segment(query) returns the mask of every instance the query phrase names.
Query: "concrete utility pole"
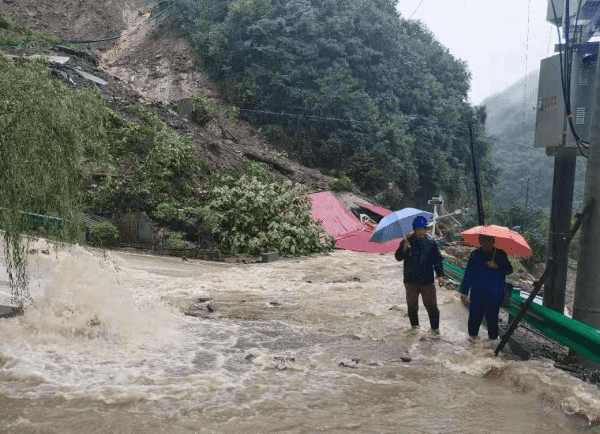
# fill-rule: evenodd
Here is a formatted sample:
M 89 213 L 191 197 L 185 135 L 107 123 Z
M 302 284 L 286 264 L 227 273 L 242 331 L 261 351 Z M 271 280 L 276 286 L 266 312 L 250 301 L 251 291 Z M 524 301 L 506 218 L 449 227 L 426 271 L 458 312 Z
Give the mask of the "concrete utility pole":
M 600 121 L 600 84 L 596 78 L 593 95 L 595 102 L 592 116 L 590 136 L 584 195 L 584 207 L 593 199 L 595 202 L 591 212 L 584 216 L 582 222 L 580 240 L 580 252 L 578 264 L 575 294 L 573 310 L 573 318 L 600 329 L 600 267 L 599 263 L 600 253 Z
M 528 216 L 528 203 L 529 189 L 529 185 L 530 177 L 527 177 L 526 195 L 525 208 L 525 219 L 522 231 L 524 231 L 526 224 L 527 226 Z
M 563 246 L 571 226 L 572 207 L 575 175 L 576 157 L 572 149 L 559 151 L 555 157 L 551 215 L 549 230 L 549 238 L 547 264 L 551 263 Z M 564 314 L 565 300 L 565 294 L 568 265 L 568 253 L 560 258 L 551 272 L 544 286 L 543 305 Z
M 561 134 L 560 146 L 556 147 L 550 146 L 546 148 L 547 154 L 555 157 L 551 212 L 549 228 L 549 237 L 547 259 L 547 266 L 556 258 L 563 245 L 565 238 L 571 227 L 572 207 L 576 161 L 575 148 L 565 148 L 568 134 Z M 564 254 L 555 265 L 544 286 L 543 305 L 564 314 L 565 300 L 565 294 L 568 265 L 568 254 Z M 577 14 L 569 6 L 569 0 L 561 2 L 554 0 L 554 9 L 550 0 L 548 7 L 548 19 L 559 27 L 563 22 L 553 21 L 555 11 L 561 16 L 565 15 L 564 21 L 566 34 L 570 34 L 570 16 Z M 573 54 L 567 60 L 568 50 L 563 61 L 571 65 L 578 60 L 577 55 Z M 569 127 L 565 116 L 562 117 L 562 131 L 568 131 Z M 565 75 L 564 86 L 572 86 Z M 560 70 L 552 72 L 558 77 Z M 565 93 L 570 96 L 570 91 Z
M 470 144 L 472 157 L 473 167 L 474 181 L 475 185 L 479 225 L 481 226 L 485 225 L 485 221 L 482 201 L 481 194 L 481 190 L 480 186 L 476 160 L 474 148 L 474 132 L 473 127 L 470 121 L 468 125 L 470 137 Z

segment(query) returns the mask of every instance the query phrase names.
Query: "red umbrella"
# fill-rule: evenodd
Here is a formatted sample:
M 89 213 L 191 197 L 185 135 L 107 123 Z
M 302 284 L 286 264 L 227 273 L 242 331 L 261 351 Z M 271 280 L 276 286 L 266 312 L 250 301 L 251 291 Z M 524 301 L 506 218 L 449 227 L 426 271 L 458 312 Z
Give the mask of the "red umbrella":
M 495 237 L 495 247 L 504 250 L 508 255 L 521 256 L 527 256 L 531 255 L 531 248 L 523 237 L 516 232 L 504 227 L 493 225 L 488 225 L 486 226 L 478 226 L 462 232 L 462 235 L 465 242 L 474 246 L 478 247 L 480 246 L 479 235 L 485 235 Z

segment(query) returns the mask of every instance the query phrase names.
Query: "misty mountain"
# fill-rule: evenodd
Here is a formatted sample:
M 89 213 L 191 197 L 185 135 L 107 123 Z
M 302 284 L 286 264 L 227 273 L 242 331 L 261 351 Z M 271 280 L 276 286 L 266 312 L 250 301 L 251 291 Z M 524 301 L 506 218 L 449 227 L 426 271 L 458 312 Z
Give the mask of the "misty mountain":
M 503 205 L 508 206 L 517 200 L 526 201 L 527 179 L 529 177 L 529 205 L 550 208 L 551 204 L 554 158 L 547 156 L 543 148 L 534 148 L 536 113 L 535 109 L 538 91 L 539 69 L 528 74 L 503 91 L 487 97 L 481 104 L 486 106 L 487 118 L 485 127 L 487 136 L 493 139 L 492 156 L 494 164 L 502 170 L 501 178 L 495 189 L 495 200 Z M 576 170 L 574 200 L 574 208 L 582 204 L 586 161 L 583 157 L 578 157 Z

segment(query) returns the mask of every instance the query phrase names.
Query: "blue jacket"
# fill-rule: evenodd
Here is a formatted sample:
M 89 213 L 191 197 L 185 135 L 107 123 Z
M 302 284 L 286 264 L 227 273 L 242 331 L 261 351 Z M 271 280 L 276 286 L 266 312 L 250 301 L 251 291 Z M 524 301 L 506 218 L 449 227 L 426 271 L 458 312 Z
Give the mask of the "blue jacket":
M 470 256 L 464 275 L 461 293 L 468 294 L 471 290 L 471 301 L 487 300 L 496 303 L 501 303 L 504 297 L 505 277 L 513 272 L 512 267 L 505 252 L 500 249 L 488 253 L 484 252 L 480 248 L 473 251 Z M 493 259 L 498 265 L 497 269 L 491 268 L 485 263 Z
M 444 276 L 442 258 L 439 249 L 435 240 L 428 238 L 421 240 L 409 240 L 403 239 L 395 253 L 396 260 L 400 261 L 404 260 L 404 283 L 408 283 L 420 285 L 432 284 L 434 281 L 434 270 L 437 277 Z M 405 242 L 409 242 L 410 247 L 406 253 L 403 252 L 403 247 Z

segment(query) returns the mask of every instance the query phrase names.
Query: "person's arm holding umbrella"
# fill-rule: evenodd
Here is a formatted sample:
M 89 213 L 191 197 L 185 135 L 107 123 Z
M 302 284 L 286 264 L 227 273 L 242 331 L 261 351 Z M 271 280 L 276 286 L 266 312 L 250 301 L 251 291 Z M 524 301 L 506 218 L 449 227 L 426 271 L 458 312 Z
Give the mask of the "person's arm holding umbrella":
M 408 252 L 410 248 L 410 239 L 413 235 L 413 233 L 408 233 L 405 237 L 400 243 L 398 248 L 395 253 L 395 257 L 397 261 L 402 261 L 406 257 Z
M 505 251 L 501 249 L 495 249 L 494 258 L 487 264 L 496 271 L 503 273 L 505 277 L 506 276 L 513 273 L 513 269 L 509 259 Z

